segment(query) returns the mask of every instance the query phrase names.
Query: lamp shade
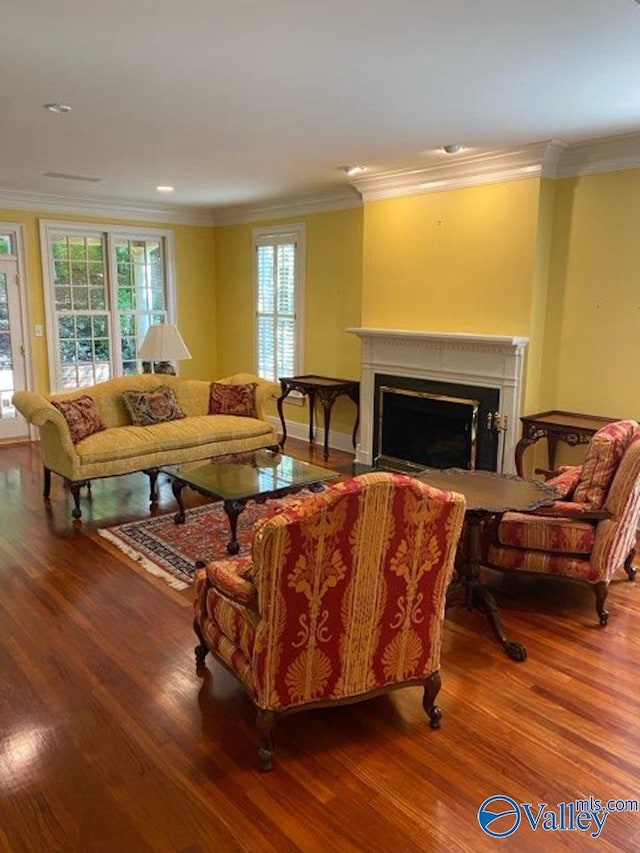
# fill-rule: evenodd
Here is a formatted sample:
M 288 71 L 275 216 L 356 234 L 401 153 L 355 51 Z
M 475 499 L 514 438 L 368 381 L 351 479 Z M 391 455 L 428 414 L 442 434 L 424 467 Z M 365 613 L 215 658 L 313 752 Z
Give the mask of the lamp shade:
M 151 361 L 177 361 L 183 359 L 190 359 L 191 355 L 176 325 L 172 324 L 156 324 L 149 327 L 143 342 L 139 350 L 140 357 Z

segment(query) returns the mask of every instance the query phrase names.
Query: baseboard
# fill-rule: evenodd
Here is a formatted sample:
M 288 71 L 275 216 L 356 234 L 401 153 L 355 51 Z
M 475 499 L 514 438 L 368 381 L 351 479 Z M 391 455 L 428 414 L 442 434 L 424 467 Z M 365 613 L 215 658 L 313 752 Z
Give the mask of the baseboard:
M 349 453 L 354 453 L 351 433 L 344 433 L 331 428 L 329 431 L 329 447 L 333 449 Z M 309 431 L 308 423 L 304 423 L 287 419 L 287 436 L 307 442 Z M 316 427 L 315 432 L 315 443 L 322 448 L 324 441 L 324 429 L 321 427 Z M 280 437 L 282 430 L 282 426 L 279 418 L 275 417 L 268 417 L 269 422 L 273 425 L 277 432 Z

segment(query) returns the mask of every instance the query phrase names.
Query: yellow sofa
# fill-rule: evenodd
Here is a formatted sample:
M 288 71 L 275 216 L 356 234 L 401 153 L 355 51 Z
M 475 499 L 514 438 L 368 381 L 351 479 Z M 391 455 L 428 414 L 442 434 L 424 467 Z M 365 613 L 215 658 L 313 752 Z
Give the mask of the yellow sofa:
M 269 398 L 277 399 L 281 392 L 279 385 L 244 372 L 216 381 L 228 384 L 256 383 L 255 399 L 257 418 L 208 413 L 210 382 L 162 374 L 147 374 L 121 377 L 68 393 L 44 396 L 30 391 L 16 392 L 12 403 L 28 421 L 39 428 L 44 476 L 44 498 L 49 499 L 52 471 L 66 479 L 74 499 L 73 518 L 81 518 L 79 500 L 81 487 L 94 479 L 142 471 L 150 476 L 150 502 L 157 502 L 156 480 L 159 467 L 228 454 L 278 446 L 275 428 L 266 419 L 265 404 Z M 132 426 L 122 397 L 124 390 L 151 391 L 160 385 L 166 385 L 173 389 L 185 418 L 144 426 Z M 51 402 L 74 399 L 84 395 L 91 397 L 107 428 L 91 435 L 74 444 L 65 417 Z

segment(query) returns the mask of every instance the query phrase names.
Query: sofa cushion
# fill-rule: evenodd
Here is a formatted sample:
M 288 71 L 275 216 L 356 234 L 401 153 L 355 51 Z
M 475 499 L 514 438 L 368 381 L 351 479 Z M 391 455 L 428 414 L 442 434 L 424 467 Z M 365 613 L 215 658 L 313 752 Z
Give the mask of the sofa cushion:
M 62 413 L 69 427 L 72 442 L 76 444 L 92 434 L 106 429 L 106 425 L 97 410 L 93 400 L 89 395 L 85 395 L 70 400 L 52 401 L 52 405 Z
M 575 489 L 573 500 L 578 503 L 583 503 L 590 509 L 599 509 L 603 507 L 609 487 L 622 457 L 637 427 L 637 423 L 631 419 L 605 425 L 594 435 L 589 445 L 582 468 L 580 481 Z
M 123 399 L 133 425 L 146 426 L 184 418 L 185 416 L 178 404 L 174 391 L 166 385 L 162 385 L 150 391 L 131 390 L 123 392 Z
M 210 389 L 209 414 L 221 414 L 248 417 L 256 417 L 256 411 L 255 394 L 257 383 L 239 384 L 232 384 L 212 382 Z

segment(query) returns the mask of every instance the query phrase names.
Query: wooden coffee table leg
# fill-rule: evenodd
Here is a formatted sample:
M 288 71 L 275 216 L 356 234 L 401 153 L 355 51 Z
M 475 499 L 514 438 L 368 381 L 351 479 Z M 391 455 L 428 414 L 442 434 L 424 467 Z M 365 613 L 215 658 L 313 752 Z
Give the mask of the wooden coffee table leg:
M 223 505 L 229 521 L 230 526 L 231 538 L 227 545 L 227 552 L 231 555 L 236 555 L 239 551 L 239 543 L 237 539 L 237 519 L 245 507 L 247 501 L 237 500 L 224 500 Z

